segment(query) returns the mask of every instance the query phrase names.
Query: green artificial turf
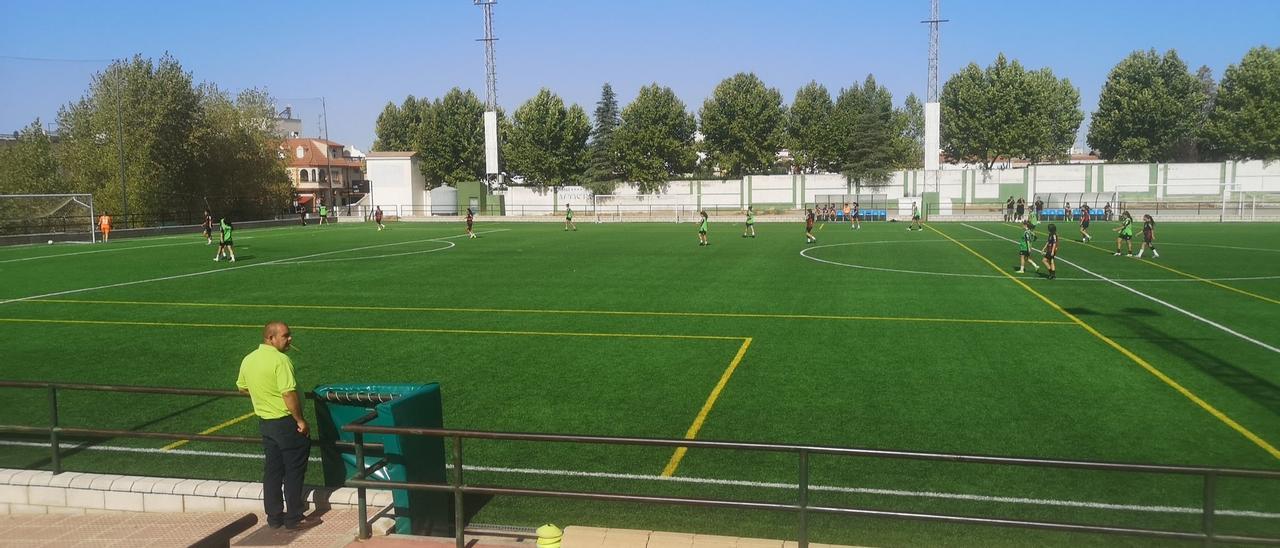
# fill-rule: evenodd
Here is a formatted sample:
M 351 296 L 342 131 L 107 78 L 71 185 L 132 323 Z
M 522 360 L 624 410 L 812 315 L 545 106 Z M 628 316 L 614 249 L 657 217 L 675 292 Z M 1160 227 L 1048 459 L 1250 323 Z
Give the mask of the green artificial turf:
M 741 225 L 713 223 L 708 247 L 698 247 L 693 224 L 587 224 L 566 233 L 558 223 L 477 223 L 479 239 L 465 239 L 457 224 L 394 223 L 381 233 L 362 223 L 236 231 L 237 263 L 212 262 L 213 251 L 199 235 L 113 240 L 110 244 L 0 247 L 0 334 L 5 342 L 0 379 L 232 389 L 240 359 L 258 344 L 262 323 L 281 319 L 293 327 L 297 374 L 303 387 L 342 382 L 441 383 L 446 426 L 487 430 L 683 438 L 729 369 L 733 369 L 697 432 L 697 438 L 955 453 L 1280 470 L 1280 329 L 1280 224 L 1160 224 L 1158 260 L 1112 256 L 1114 223 L 1094 223 L 1095 242 L 1080 243 L 1074 225 L 1064 224 L 1058 280 L 1016 273 L 1018 226 L 996 223 L 936 223 L 916 232 L 899 223 L 827 224 L 806 245 L 801 224 L 758 224 L 758 238 L 741 238 Z M 810 462 L 811 503 L 830 506 L 1197 531 L 1201 516 L 1179 508 L 1200 508 L 1202 485 L 1193 477 L 815 455 Z M 476 441 L 464 443 L 471 484 L 795 502 L 796 455 L 696 449 L 679 461 L 674 481 L 658 478 L 672 460 L 671 450 L 626 446 Z M 501 497 L 474 503 L 474 522 L 537 526 L 541 522 L 787 538 L 797 533 L 791 514 Z M 837 516 L 813 516 L 810 531 L 813 541 L 877 545 L 1166 545 L 1167 541 Z M 220 453 L 255 454 L 255 446 L 195 441 L 169 452 L 161 440 L 97 439 L 62 456 L 70 470 L 251 480 L 260 476 L 258 461 Z M 61 425 L 197 433 L 250 412 L 244 399 L 62 392 Z M 1222 479 L 1217 489 L 1218 532 L 1280 536 L 1280 481 Z M 46 425 L 49 419 L 46 392 L 0 388 L 6 424 Z M 0 467 L 49 467 L 48 450 L 36 439 L 10 436 L 0 443 Z M 219 434 L 255 436 L 252 418 L 220 429 Z

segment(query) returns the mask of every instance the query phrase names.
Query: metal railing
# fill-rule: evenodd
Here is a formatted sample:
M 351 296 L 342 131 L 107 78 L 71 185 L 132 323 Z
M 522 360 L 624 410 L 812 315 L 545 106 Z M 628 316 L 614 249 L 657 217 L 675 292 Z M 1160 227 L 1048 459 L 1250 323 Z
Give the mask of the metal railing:
M 797 541 L 802 548 L 808 546 L 808 522 L 810 514 L 828 514 L 1012 527 L 1071 532 L 1111 534 L 1182 540 L 1198 540 L 1207 545 L 1217 542 L 1280 545 L 1280 538 L 1216 534 L 1214 527 L 1216 485 L 1219 477 L 1238 477 L 1280 480 L 1280 471 L 1080 461 L 848 448 L 822 446 L 671 439 L 500 432 L 455 429 L 370 426 L 364 424 L 376 417 L 376 411 L 344 426 L 343 430 L 354 434 L 358 470 L 345 484 L 357 488 L 361 510 L 360 523 L 368 523 L 364 508 L 365 488 L 418 490 L 453 493 L 456 524 L 461 524 L 463 517 L 463 495 L 468 494 L 530 496 L 613 502 L 626 502 L 787 512 L 797 514 Z M 1201 532 L 1194 532 L 966 516 L 813 505 L 809 503 L 809 459 L 810 455 L 835 455 L 963 463 L 1201 476 L 1203 488 Z M 471 439 L 739 450 L 797 454 L 799 463 L 796 500 L 792 504 L 747 500 L 731 500 L 485 486 L 468 486 L 463 479 L 463 439 Z M 452 441 L 452 474 L 449 484 L 382 481 L 368 480 L 369 475 L 387 464 L 385 457 L 366 468 L 363 458 L 364 434 L 443 437 Z M 455 541 L 458 548 L 466 546 L 465 530 L 455 526 Z M 360 538 L 368 538 L 368 526 L 361 526 Z
M 582 500 L 641 503 L 786 512 L 797 514 L 797 537 L 801 547 L 808 546 L 808 519 L 813 513 L 1025 528 L 1069 532 L 1113 534 L 1167 539 L 1198 540 L 1208 545 L 1217 542 L 1280 545 L 1280 538 L 1217 534 L 1215 530 L 1215 506 L 1217 481 L 1223 477 L 1280 480 L 1280 471 L 1062 460 L 851 448 L 825 446 L 674 439 L 503 432 L 453 429 L 370 426 L 365 424 L 377 416 L 376 409 L 341 428 L 353 434 L 354 442 L 335 442 L 334 447 L 354 451 L 357 470 L 345 484 L 358 490 L 359 533 L 363 539 L 370 536 L 366 489 L 372 488 L 418 490 L 452 493 L 454 499 L 455 539 L 459 547 L 465 546 L 463 494 L 534 496 Z M 1197 532 L 981 517 L 814 505 L 809 502 L 810 455 L 835 455 L 891 459 L 1192 476 L 1202 477 L 1201 531 Z M 464 480 L 463 439 L 472 439 L 734 450 L 796 454 L 799 460 L 795 503 L 660 496 L 467 485 Z M 0 433 L 48 435 L 53 474 L 63 472 L 60 453 L 64 437 L 164 439 L 261 444 L 261 437 L 65 427 L 59 419 L 59 392 L 68 390 L 142 394 L 230 397 L 249 397 L 237 391 L 226 390 L 18 381 L 0 381 L 0 388 L 46 389 L 49 406 L 49 426 L 0 425 Z M 384 445 L 364 441 L 365 434 L 442 437 L 452 440 L 452 475 L 448 484 L 400 482 L 369 480 L 370 476 L 390 463 L 385 456 L 366 467 L 366 452 L 381 453 Z

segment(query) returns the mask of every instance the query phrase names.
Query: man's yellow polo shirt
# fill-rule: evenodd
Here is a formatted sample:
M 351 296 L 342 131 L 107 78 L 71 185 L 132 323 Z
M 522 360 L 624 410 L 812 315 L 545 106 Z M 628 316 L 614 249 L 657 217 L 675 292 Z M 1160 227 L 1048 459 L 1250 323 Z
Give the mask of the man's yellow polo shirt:
M 240 389 L 247 389 L 251 397 L 255 414 L 261 419 L 275 419 L 291 415 L 282 396 L 285 392 L 296 391 L 296 382 L 293 370 L 293 365 L 289 357 L 268 344 L 260 344 L 258 348 L 249 354 L 242 360 L 236 385 Z

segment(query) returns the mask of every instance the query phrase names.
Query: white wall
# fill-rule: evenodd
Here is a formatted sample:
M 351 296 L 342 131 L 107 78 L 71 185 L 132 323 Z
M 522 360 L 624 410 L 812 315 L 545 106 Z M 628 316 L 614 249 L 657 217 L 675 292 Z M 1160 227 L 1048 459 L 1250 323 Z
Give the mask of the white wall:
M 367 176 L 370 181 L 370 195 L 372 205 L 389 206 L 409 206 L 412 211 L 420 211 L 427 205 L 425 177 L 419 171 L 417 158 L 385 157 L 371 157 L 366 159 Z M 399 214 L 409 214 L 408 210 Z M 390 209 L 384 206 L 384 210 Z

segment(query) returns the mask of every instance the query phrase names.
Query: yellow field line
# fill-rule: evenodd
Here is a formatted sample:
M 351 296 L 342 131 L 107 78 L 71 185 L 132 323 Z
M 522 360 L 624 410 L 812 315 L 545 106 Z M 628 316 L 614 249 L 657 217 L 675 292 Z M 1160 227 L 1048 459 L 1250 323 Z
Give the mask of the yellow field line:
M 24 302 L 79 304 L 172 306 L 224 308 L 247 308 L 403 312 L 450 312 L 579 315 L 647 316 L 743 318 L 886 321 L 960 323 L 999 324 L 1072 325 L 1069 321 L 1047 320 L 1024 320 L 870 316 L 745 313 L 626 311 L 532 309 L 465 308 L 449 307 L 397 307 L 290 304 L 253 304 L 174 302 L 63 299 L 37 299 Z
M 254 411 L 246 414 L 229 420 L 199 432 L 200 435 L 210 434 L 243 421 L 255 415 Z M 161 448 L 162 451 L 168 451 L 183 446 L 191 440 L 182 439 L 169 444 Z
M 735 356 L 720 378 L 718 382 L 705 402 L 683 438 L 689 440 L 695 439 L 712 408 L 745 354 L 753 339 L 748 337 L 744 339 L 742 344 Z M 677 447 L 661 475 L 666 478 L 674 475 L 680 463 L 687 451 L 686 447 Z
M 1274 304 L 1280 304 L 1280 300 L 1274 299 L 1237 288 L 1175 269 L 1148 259 L 1138 259 L 1142 262 L 1188 278 L 1257 299 Z M 1105 253 L 1113 253 L 1108 249 L 1084 243 L 1075 242 L 1080 245 L 1101 251 Z
M 988 259 L 971 248 L 929 225 L 928 228 L 966 250 L 1068 318 L 1089 333 L 1131 360 L 1213 416 L 1267 452 L 1276 459 L 1280 459 L 1280 450 L 1258 436 L 1178 383 L 1145 360 L 1089 325 L 1016 277 L 1011 275 Z
M 531 336 L 598 337 L 674 339 L 711 340 L 741 340 L 743 337 L 725 336 L 622 333 L 554 332 L 531 331 L 473 330 L 451 329 L 372 327 L 342 327 L 291 325 L 293 330 L 377 332 L 430 333 Z M 21 323 L 74 324 L 107 325 L 123 325 L 157 327 L 237 328 L 261 329 L 262 325 L 252 324 L 228 324 L 164 322 L 97 320 L 40 319 L 31 318 L 0 318 L 0 322 Z

